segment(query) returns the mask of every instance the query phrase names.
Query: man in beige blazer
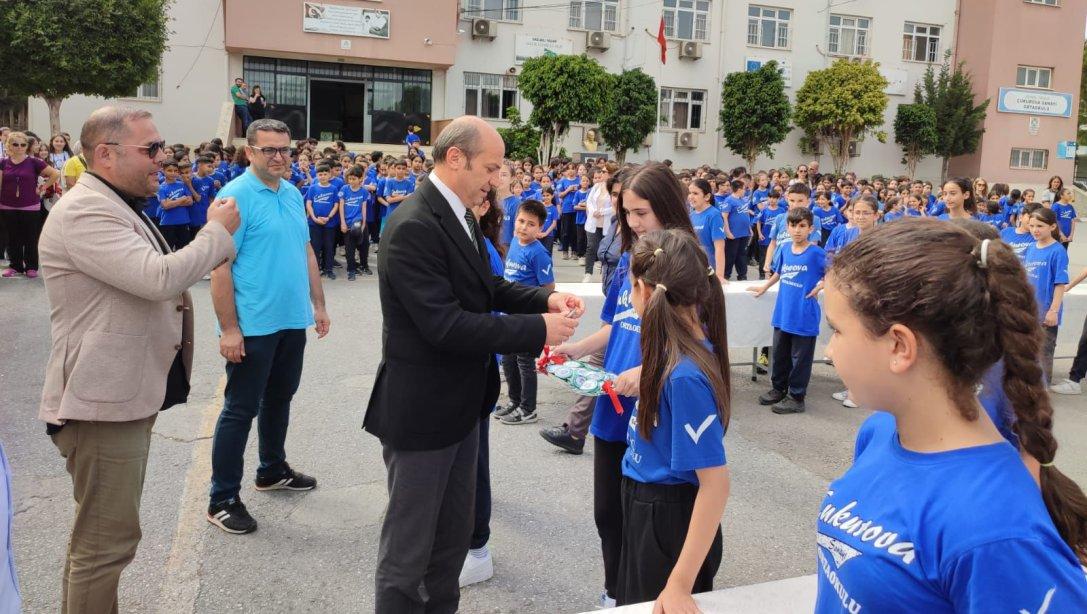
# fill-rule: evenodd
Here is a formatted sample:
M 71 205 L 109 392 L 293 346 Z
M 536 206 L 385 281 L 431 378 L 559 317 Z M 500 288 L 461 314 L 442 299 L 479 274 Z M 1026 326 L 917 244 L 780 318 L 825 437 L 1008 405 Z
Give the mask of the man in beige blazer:
M 51 307 L 52 342 L 39 413 L 72 478 L 76 512 L 64 570 L 62 613 L 116 613 L 119 575 L 134 556 L 141 536 L 139 510 L 152 427 L 159 411 L 187 399 L 193 352 L 193 313 L 188 288 L 215 267 L 234 258 L 233 231 L 240 225 L 235 202 L 215 202 L 208 213 L 208 223 L 187 247 L 173 254 L 143 211 L 144 199 L 158 191 L 157 172 L 164 158 L 162 140 L 147 111 L 106 106 L 90 115 L 80 133 L 88 169 L 52 209 L 39 240 L 41 267 Z

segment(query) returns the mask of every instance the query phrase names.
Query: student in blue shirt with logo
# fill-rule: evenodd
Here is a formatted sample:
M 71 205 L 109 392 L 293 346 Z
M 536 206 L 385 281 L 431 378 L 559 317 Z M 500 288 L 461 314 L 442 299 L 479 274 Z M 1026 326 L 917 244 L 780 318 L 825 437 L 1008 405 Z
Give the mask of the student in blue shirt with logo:
M 751 235 L 751 218 L 749 214 L 749 206 L 743 199 L 745 188 L 743 180 L 736 179 L 732 181 L 730 185 L 733 194 L 725 198 L 720 208 L 721 213 L 724 217 L 726 238 L 725 251 L 725 257 L 726 261 L 724 275 L 725 280 L 729 278 L 735 268 L 738 280 L 743 281 L 747 279 L 747 271 L 748 263 L 746 253 L 746 247 Z
M 574 193 L 574 202 L 573 206 L 575 213 L 575 245 L 574 254 L 579 260 L 579 264 L 584 264 L 585 252 L 587 248 L 587 236 L 584 226 L 587 219 L 587 198 L 593 182 L 588 174 L 578 176 L 578 188 Z
M 655 230 L 677 227 L 693 235 L 684 188 L 669 167 L 662 163 L 651 162 L 645 164 L 623 177 L 617 206 L 619 234 L 623 249 L 601 311 L 602 327 L 596 332 L 578 341 L 563 344 L 553 349 L 553 353 L 577 359 L 604 350 L 604 370 L 618 375 L 615 384 L 624 412 L 617 414 L 608 398 L 597 399 L 589 432 L 593 435 L 594 479 L 594 516 L 603 552 L 605 590 L 601 600 L 601 606 L 614 607 L 623 522 L 621 499 L 621 462 L 627 448 L 626 435 L 629 418 L 638 392 L 641 373 L 640 335 L 642 322 L 631 304 L 630 252 L 637 238 Z
M 207 223 L 207 211 L 218 190 L 217 181 L 212 172 L 213 166 L 213 157 L 205 155 L 197 159 L 197 173 L 190 178 L 188 184 L 194 195 L 194 201 L 190 209 L 190 230 L 193 236 Z
M 763 266 L 764 273 L 770 274 L 770 265 L 773 261 L 776 250 L 785 243 L 790 241 L 786 219 L 786 215 L 779 215 L 774 219 L 769 233 L 770 241 Z M 786 191 L 787 211 L 798 208 L 810 208 L 811 197 L 809 188 L 803 184 L 797 183 L 788 187 Z M 818 218 L 813 218 L 814 222 L 809 240 L 814 243 L 818 243 L 821 238 L 821 225 Z
M 767 194 L 766 206 L 761 209 L 756 219 L 756 234 L 758 238 L 757 247 L 757 255 L 759 274 L 759 279 L 764 280 L 766 274 L 764 267 L 768 248 L 772 239 L 771 234 L 771 229 L 776 218 L 787 213 L 785 207 L 781 206 L 781 191 L 775 188 Z
M 616 600 L 618 606 L 656 600 L 655 612 L 697 611 L 691 594 L 710 591 L 723 554 L 720 522 L 729 495 L 730 479 L 723 442 L 730 415 L 729 364 L 724 315 L 724 294 L 696 240 L 682 229 L 651 232 L 639 240 L 630 259 L 631 303 L 643 323 L 641 389 L 645 394 L 634 407 L 627 431 L 628 446 L 622 461 L 622 544 Z
M 1058 244 L 1060 237 L 1056 215 L 1052 209 L 1040 207 L 1029 215 L 1028 227 L 1036 243 L 1027 246 L 1022 258 L 1027 277 L 1033 287 L 1041 323 L 1045 334 L 1042 357 L 1042 365 L 1047 381 L 1051 381 L 1053 359 L 1057 335 L 1063 312 L 1063 297 L 1069 282 L 1067 251 Z
M 840 224 L 845 223 L 845 219 L 840 209 L 833 206 L 830 200 L 825 193 L 817 193 L 815 200 L 815 207 L 812 208 L 813 215 L 819 218 L 821 229 L 821 238 L 820 243 L 825 246 L 831 232 L 835 228 Z
M 883 409 L 869 417 L 858 434 L 853 466 L 829 486 L 817 520 L 817 614 L 844 612 L 1083 612 L 1087 603 L 1087 582 L 1080 564 L 1087 551 L 1083 491 L 1053 466 L 1057 443 L 1052 432 L 1052 410 L 1037 357 L 1041 350 L 1035 315 L 1022 297 L 1032 292 L 1013 251 L 1002 241 L 980 240 L 955 225 L 925 219 L 879 227 L 847 247 L 831 266 L 825 289 L 826 320 L 833 332 L 826 354 L 862 406 Z M 1004 389 L 1016 417 L 1012 426 L 1024 451 L 1041 463 L 1041 489 L 1025 466 L 1018 449 L 1009 444 L 980 407 L 974 391 L 984 375 L 1002 358 L 1005 368 Z M 984 308 L 988 318 L 962 317 Z
M 317 167 L 317 183 L 310 187 L 305 196 L 305 207 L 309 221 L 311 244 L 324 277 L 335 279 L 333 268 L 335 229 L 338 225 L 339 189 L 330 182 L 330 170 L 327 165 L 322 164 Z
M 576 250 L 577 235 L 576 228 L 576 212 L 574 208 L 576 193 L 581 182 L 576 176 L 576 168 L 573 163 L 568 163 L 561 178 L 556 181 L 555 185 L 556 195 L 559 199 L 561 207 L 560 230 L 560 246 L 563 253 L 563 260 L 569 260 Z
M 509 246 L 505 261 L 504 279 L 521 284 L 553 290 L 555 285 L 553 265 L 550 255 L 538 240 L 539 232 L 546 218 L 546 212 L 542 203 L 535 200 L 527 200 L 521 204 L 515 215 L 514 239 Z M 510 403 L 505 407 L 493 413 L 503 424 L 512 425 L 536 423 L 537 380 L 536 365 L 537 352 L 517 354 L 503 354 L 502 359 Z M 515 182 L 519 190 L 520 184 Z
M 774 332 L 771 390 L 759 398 L 760 405 L 770 405 L 775 414 L 804 413 L 806 391 L 810 378 L 821 315 L 817 296 L 820 292 L 828 258 L 823 249 L 809 241 L 810 230 L 814 216 L 809 209 L 797 208 L 789 211 L 786 216 L 791 241 L 776 252 L 771 268 L 773 273 L 764 285 L 747 289 L 758 298 L 777 283 L 781 282 L 772 317 Z
M 385 218 L 390 218 L 401 202 L 414 192 L 416 183 L 413 179 L 407 177 L 407 164 L 405 160 L 401 159 L 396 161 L 394 165 L 394 176 L 385 180 L 383 196 L 387 206 L 385 212 Z
M 1070 242 L 1072 241 L 1075 227 L 1077 220 L 1076 211 L 1072 203 L 1074 199 L 1074 194 L 1071 188 L 1062 188 L 1058 194 L 1057 201 L 1052 204 L 1052 209 L 1057 217 L 1061 245 L 1067 250 Z
M 708 261 L 715 271 L 715 275 L 721 283 L 725 283 L 725 242 L 724 219 L 719 209 L 711 205 L 712 193 L 708 182 L 704 179 L 696 178 L 688 185 L 688 201 L 692 209 L 690 216 L 694 232 L 707 257 Z
M 547 212 L 547 216 L 540 232 L 541 235 L 540 240 L 550 256 L 553 252 L 553 246 L 558 230 L 558 226 L 560 218 L 559 206 L 555 201 L 555 196 L 553 188 L 549 185 L 540 188 L 540 199 Z M 545 179 L 549 184 L 549 179 L 545 175 Z
M 361 166 L 356 165 L 349 169 L 347 176 L 347 184 L 339 192 L 339 207 L 340 229 L 344 236 L 348 281 L 354 281 L 359 266 L 356 262 L 356 251 L 361 257 L 366 258 L 368 250 L 364 246 L 365 242 L 366 212 L 369 199 L 369 193 L 362 185 L 364 172 Z M 373 275 L 366 259 L 361 262 L 361 272 L 365 275 Z M 358 231 L 353 227 L 359 225 Z
M 877 215 L 878 204 L 873 196 L 861 196 L 846 206 L 850 217 L 849 224 L 840 226 L 831 234 L 825 247 L 828 258 L 833 259 L 840 250 L 866 232 L 874 228 Z
M 501 200 L 500 204 L 503 214 L 503 221 L 501 237 L 500 237 L 502 245 L 509 246 L 514 242 L 514 233 L 517 215 L 522 202 L 521 196 L 522 192 L 521 185 L 519 181 L 511 179 L 505 187 L 506 189 L 498 193 Z M 502 197 L 501 194 L 508 192 L 508 195 Z
M 174 251 L 184 248 L 191 240 L 189 211 L 193 202 L 193 196 L 188 186 L 179 179 L 179 164 L 171 160 L 167 160 L 163 165 L 164 180 L 158 191 L 158 198 L 161 210 L 159 225 L 164 238 Z
M 1036 210 L 1042 206 L 1037 203 L 1029 203 L 1020 206 L 1019 213 L 1016 218 L 1017 224 L 1013 227 L 1009 227 L 1002 230 L 1000 234 L 1000 238 L 1011 246 L 1014 251 L 1021 261 L 1027 248 L 1036 242 L 1029 229 L 1029 222 L 1031 214 Z

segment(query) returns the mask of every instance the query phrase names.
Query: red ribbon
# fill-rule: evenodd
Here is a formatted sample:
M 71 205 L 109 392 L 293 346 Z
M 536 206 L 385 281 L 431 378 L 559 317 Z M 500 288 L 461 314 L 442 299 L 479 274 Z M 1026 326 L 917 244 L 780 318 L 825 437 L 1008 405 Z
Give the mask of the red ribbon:
M 551 353 L 551 348 L 545 345 L 543 349 L 542 356 L 538 359 L 536 364 L 538 372 L 547 375 L 547 366 L 552 364 L 559 365 L 566 363 L 566 357 L 561 355 L 555 355 Z M 603 383 L 602 388 L 610 399 L 616 414 L 620 415 L 624 415 L 624 409 L 615 390 L 612 382 L 609 380 Z

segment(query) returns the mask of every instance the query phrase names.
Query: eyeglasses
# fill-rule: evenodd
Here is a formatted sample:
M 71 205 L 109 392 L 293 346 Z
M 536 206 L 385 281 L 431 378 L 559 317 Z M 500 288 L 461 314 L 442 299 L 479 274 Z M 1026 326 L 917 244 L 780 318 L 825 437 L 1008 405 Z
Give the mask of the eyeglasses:
M 291 151 L 291 147 L 274 148 L 276 147 L 251 147 L 260 152 L 266 157 L 270 159 L 274 158 L 278 154 L 285 158 L 289 157 Z
M 9 144 L 10 147 L 27 147 L 29 143 L 23 142 L 14 142 Z
M 139 148 L 147 150 L 147 154 L 150 159 L 156 158 L 159 152 L 165 148 L 166 144 L 164 140 L 160 140 L 144 145 L 126 144 L 115 142 L 104 142 L 103 145 L 108 145 Z

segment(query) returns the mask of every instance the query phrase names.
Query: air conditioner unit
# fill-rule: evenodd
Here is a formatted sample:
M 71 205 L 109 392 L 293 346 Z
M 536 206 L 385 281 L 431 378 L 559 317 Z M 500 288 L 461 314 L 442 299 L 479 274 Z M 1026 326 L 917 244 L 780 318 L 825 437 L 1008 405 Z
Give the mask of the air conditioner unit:
M 682 148 L 693 149 L 698 147 L 698 134 L 693 132 L 677 132 L 675 138 L 675 148 Z
M 695 60 L 702 58 L 702 43 L 695 41 L 687 41 L 680 44 L 679 49 L 679 57 Z
M 495 39 L 497 27 L 494 21 L 487 19 L 472 19 L 472 39 Z
M 587 49 L 594 49 L 602 51 L 607 50 L 610 46 L 610 35 L 608 32 L 600 31 L 591 31 L 586 33 L 586 45 Z

